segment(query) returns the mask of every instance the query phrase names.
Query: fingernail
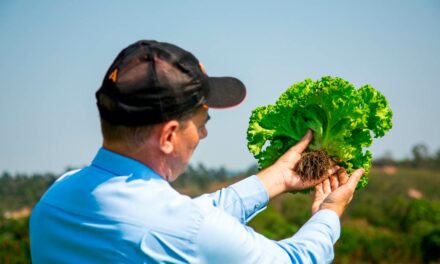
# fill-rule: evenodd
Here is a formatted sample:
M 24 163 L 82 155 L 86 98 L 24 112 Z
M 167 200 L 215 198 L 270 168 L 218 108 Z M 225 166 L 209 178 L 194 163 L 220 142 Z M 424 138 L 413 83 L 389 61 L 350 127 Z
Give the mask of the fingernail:
M 337 173 L 338 169 L 337 167 L 333 167 L 329 169 L 328 172 L 329 175 L 333 175 L 333 174 Z

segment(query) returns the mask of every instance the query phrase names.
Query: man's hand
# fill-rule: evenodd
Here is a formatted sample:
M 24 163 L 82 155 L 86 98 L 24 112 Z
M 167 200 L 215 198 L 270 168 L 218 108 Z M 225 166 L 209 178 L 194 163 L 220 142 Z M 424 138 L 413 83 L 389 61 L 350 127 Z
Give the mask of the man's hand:
M 259 177 L 268 192 L 270 198 L 277 196 L 277 195 L 287 191 L 296 191 L 310 188 L 323 181 L 327 177 L 311 181 L 303 182 L 294 170 L 295 167 L 301 158 L 301 155 L 311 141 L 313 137 L 311 130 L 309 130 L 306 134 L 296 145 L 292 147 L 271 166 L 256 174 Z M 328 172 L 329 176 L 335 174 L 337 170 L 336 166 Z
M 314 200 L 312 206 L 312 212 L 313 214 L 320 210 L 329 209 L 335 211 L 340 218 L 346 207 L 352 199 L 356 186 L 364 172 L 364 169 L 357 169 L 349 178 L 346 172 L 342 167 L 338 172 L 337 175 L 333 175 L 326 179 L 315 187 L 315 195 Z

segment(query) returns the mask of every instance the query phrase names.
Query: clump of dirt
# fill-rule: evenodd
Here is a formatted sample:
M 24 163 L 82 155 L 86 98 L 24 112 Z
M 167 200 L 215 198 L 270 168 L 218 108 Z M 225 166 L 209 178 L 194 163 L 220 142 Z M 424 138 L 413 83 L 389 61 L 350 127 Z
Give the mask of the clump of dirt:
M 298 174 L 303 182 L 317 180 L 327 175 L 328 171 L 335 162 L 332 159 L 325 151 L 321 150 L 311 151 L 303 153 L 301 158 L 295 169 Z

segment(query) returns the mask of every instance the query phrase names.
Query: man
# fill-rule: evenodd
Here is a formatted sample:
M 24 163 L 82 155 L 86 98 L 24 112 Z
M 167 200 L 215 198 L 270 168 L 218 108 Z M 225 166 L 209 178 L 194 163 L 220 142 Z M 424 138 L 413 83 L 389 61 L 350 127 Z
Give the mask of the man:
M 342 169 L 333 169 L 324 181 L 303 183 L 293 169 L 312 138 L 311 131 L 272 166 L 225 189 L 193 199 L 178 193 L 169 184 L 185 171 L 192 154 L 200 140 L 207 136 L 206 123 L 209 119 L 208 109 L 228 107 L 239 104 L 245 96 L 245 87 L 239 80 L 231 77 L 208 77 L 203 67 L 192 54 L 172 44 L 150 41 L 139 41 L 124 49 L 117 57 L 106 74 L 102 85 L 96 94 L 104 140 L 103 145 L 90 165 L 83 169 L 65 174 L 48 190 L 34 209 L 30 220 L 31 252 L 33 263 L 276 263 L 331 262 L 333 258 L 333 246 L 340 234 L 339 218 L 352 197 L 356 185 L 363 171 L 359 169 L 349 178 Z M 246 226 L 247 221 L 264 209 L 269 199 L 287 191 L 309 188 L 316 185 L 316 189 L 311 218 L 294 236 L 280 241 L 270 240 Z

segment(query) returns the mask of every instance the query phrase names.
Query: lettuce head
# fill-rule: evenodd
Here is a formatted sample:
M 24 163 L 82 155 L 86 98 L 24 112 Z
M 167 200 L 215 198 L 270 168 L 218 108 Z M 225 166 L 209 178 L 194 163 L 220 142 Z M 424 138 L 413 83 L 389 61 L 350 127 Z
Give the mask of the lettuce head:
M 309 79 L 296 83 L 285 91 L 274 104 L 258 107 L 252 111 L 247 132 L 248 148 L 257 160 L 261 170 L 272 164 L 292 146 L 296 144 L 305 134 L 309 128 L 313 131 L 313 139 L 306 151 L 323 150 L 339 165 L 345 168 L 350 175 L 355 169 L 362 167 L 366 170 L 357 187 L 364 187 L 368 181 L 367 176 L 371 167 L 372 159 L 372 153 L 367 148 L 372 144 L 373 138 L 383 137 L 392 127 L 392 112 L 384 95 L 369 85 L 365 85 L 357 89 L 350 83 L 341 78 L 327 76 L 315 81 Z

